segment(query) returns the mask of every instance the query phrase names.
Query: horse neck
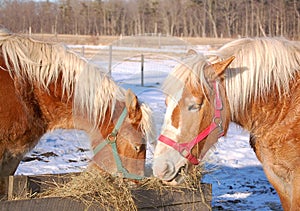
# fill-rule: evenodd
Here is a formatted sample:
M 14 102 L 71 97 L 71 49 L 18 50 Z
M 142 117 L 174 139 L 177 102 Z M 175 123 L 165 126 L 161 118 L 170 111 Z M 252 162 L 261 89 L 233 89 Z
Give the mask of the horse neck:
M 73 107 L 73 98 L 71 95 L 70 97 L 64 96 L 62 94 L 61 86 L 52 84 L 49 86 L 49 90 L 46 90 L 37 84 L 34 85 L 34 94 L 37 102 L 38 102 L 41 111 L 44 118 L 47 122 L 48 127 L 47 128 L 48 131 L 58 128 L 70 129 L 74 128 L 74 123 L 72 107 Z
M 35 94 L 40 105 L 43 115 L 47 119 L 48 125 L 48 130 L 52 130 L 56 128 L 71 129 L 79 129 L 85 131 L 92 136 L 95 136 L 96 133 L 99 139 L 99 128 L 102 136 L 106 137 L 110 131 L 112 131 L 113 124 L 109 124 L 112 122 L 115 122 L 125 106 L 124 102 L 117 101 L 115 105 L 108 105 L 105 115 L 99 117 L 98 122 L 93 122 L 92 118 L 87 116 L 86 112 L 81 110 L 74 112 L 74 99 L 73 95 L 70 96 L 62 95 L 62 91 L 59 85 L 55 86 L 54 84 L 51 84 L 48 91 L 43 90 L 42 88 L 36 87 L 35 90 Z
M 282 122 L 287 121 L 287 125 L 293 122 L 297 125 L 298 118 L 294 115 L 290 115 L 296 112 L 297 114 L 300 110 L 300 106 L 299 102 L 300 90 L 300 74 L 296 74 L 295 80 L 290 81 L 289 93 L 283 95 L 279 95 L 278 91 L 275 90 L 271 93 L 267 94 L 263 97 L 253 100 L 244 107 L 239 110 L 232 110 L 231 120 L 241 126 L 248 131 L 253 134 L 259 135 L 259 134 L 263 135 L 266 131 L 266 128 L 270 130 L 277 125 L 282 124 Z

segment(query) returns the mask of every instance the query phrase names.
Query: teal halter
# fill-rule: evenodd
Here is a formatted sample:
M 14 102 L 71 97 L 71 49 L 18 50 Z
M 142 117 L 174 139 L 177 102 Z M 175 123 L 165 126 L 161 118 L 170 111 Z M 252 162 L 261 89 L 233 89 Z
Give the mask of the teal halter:
M 113 157 L 114 157 L 117 168 L 117 172 L 123 174 L 121 175 L 125 178 L 139 180 L 146 178 L 143 176 L 138 175 L 129 173 L 124 167 L 123 168 L 122 162 L 117 150 L 116 139 L 117 141 L 117 135 L 119 130 L 125 119 L 127 114 L 127 110 L 126 107 L 125 107 L 118 120 L 113 130 L 107 137 L 104 141 L 99 144 L 93 149 L 94 155 L 94 156 L 100 151 L 107 145 L 110 144 L 112 148 Z

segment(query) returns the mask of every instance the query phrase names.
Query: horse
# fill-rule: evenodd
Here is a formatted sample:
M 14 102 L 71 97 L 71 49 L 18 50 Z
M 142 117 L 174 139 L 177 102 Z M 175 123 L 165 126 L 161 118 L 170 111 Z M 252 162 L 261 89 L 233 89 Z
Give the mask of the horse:
M 300 47 L 299 43 L 276 37 L 263 37 L 259 38 L 242 38 L 226 44 L 210 55 L 194 55 L 187 58 L 184 63 L 178 65 L 167 78 L 164 83 L 163 89 L 166 94 L 166 109 L 165 118 L 154 154 L 153 163 L 153 172 L 154 176 L 172 185 L 177 185 L 183 180 L 181 171 L 188 172 L 203 159 L 207 151 L 217 142 L 218 138 L 226 134 L 230 122 L 235 122 L 250 133 L 250 144 L 259 160 L 268 179 L 277 192 L 284 210 L 299 210 L 300 206 L 300 76 Z
M 35 146 L 44 134 L 58 128 L 65 129 L 76 129 L 85 131 L 88 135 L 91 148 L 95 155 L 91 158 L 90 167 L 96 167 L 104 172 L 132 179 L 139 179 L 144 176 L 146 149 L 146 140 L 153 136 L 151 110 L 145 103 L 139 101 L 136 95 L 130 90 L 126 90 L 116 84 L 104 70 L 94 65 L 62 44 L 39 41 L 24 35 L 12 33 L 2 27 L 0 31 L 0 155 L 0 177 L 13 175 L 24 155 Z

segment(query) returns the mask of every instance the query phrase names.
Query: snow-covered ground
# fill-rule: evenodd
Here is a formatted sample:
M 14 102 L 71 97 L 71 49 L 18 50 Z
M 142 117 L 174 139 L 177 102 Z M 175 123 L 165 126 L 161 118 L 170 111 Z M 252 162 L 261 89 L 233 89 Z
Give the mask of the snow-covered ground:
M 213 200 L 212 202 L 213 210 L 257 210 L 261 211 L 274 210 L 282 210 L 279 199 L 275 191 L 266 178 L 260 164 L 257 160 L 253 151 L 249 145 L 249 134 L 237 126 L 232 124 L 226 137 L 220 138 L 216 147 L 207 154 L 206 159 L 206 169 L 208 172 L 204 177 L 202 182 L 207 183 L 211 183 L 213 188 Z M 56 130 L 51 133 L 44 135 L 38 145 L 30 152 L 26 156 L 18 168 L 16 173 L 17 175 L 48 174 L 84 171 L 92 155 L 89 149 L 89 143 L 85 132 L 76 130 Z M 112 76 L 121 85 L 126 88 L 131 88 L 138 96 L 143 101 L 149 104 L 153 110 L 158 132 L 163 121 L 163 116 L 165 109 L 163 93 L 158 88 L 165 77 L 175 64 L 171 59 L 170 61 L 157 61 L 156 65 L 152 61 L 146 62 L 144 67 L 145 75 L 144 87 L 140 87 L 140 64 L 136 64 L 132 62 L 115 65 Z M 149 150 L 147 163 L 151 163 L 152 150 Z

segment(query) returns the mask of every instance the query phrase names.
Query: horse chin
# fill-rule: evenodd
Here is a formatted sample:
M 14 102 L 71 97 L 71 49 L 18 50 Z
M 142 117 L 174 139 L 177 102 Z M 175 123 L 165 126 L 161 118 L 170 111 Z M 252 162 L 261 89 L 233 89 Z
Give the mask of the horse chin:
M 167 185 L 174 186 L 181 184 L 184 180 L 184 176 L 188 169 L 188 165 L 187 164 L 185 165 L 178 169 L 178 170 L 175 176 L 170 180 L 163 180 L 163 183 Z

